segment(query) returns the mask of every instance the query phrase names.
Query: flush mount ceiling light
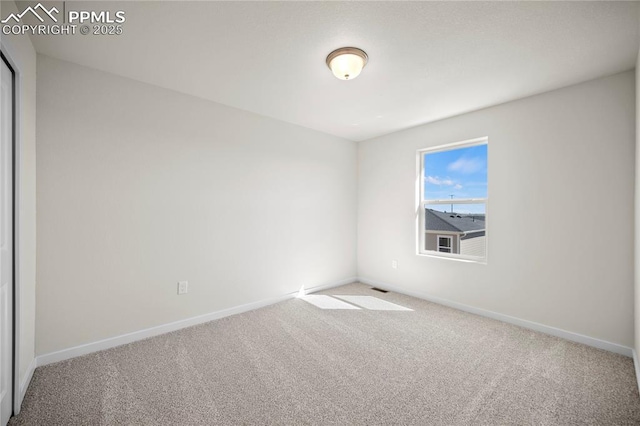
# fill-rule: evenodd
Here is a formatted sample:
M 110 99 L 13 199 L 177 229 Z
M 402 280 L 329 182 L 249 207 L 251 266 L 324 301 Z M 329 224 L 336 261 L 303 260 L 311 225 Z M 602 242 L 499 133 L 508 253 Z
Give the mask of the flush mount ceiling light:
M 332 71 L 335 77 L 342 80 L 350 80 L 356 78 L 360 73 L 368 61 L 368 56 L 363 50 L 353 47 L 344 47 L 335 50 L 328 55 L 325 62 Z

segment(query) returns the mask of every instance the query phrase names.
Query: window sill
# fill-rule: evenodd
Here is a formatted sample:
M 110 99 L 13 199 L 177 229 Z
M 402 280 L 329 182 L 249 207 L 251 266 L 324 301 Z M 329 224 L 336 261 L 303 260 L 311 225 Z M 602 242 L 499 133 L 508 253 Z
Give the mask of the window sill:
M 456 255 L 450 255 L 433 253 L 429 253 L 419 252 L 416 256 L 424 257 L 441 259 L 460 262 L 467 263 L 472 263 L 484 265 L 487 265 L 487 258 L 468 257 L 464 256 Z

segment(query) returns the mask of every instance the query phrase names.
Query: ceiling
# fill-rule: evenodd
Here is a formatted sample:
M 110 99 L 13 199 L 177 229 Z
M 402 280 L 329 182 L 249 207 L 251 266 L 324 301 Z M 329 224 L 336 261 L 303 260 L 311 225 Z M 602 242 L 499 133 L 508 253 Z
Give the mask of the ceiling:
M 634 2 L 198 2 L 67 2 L 67 9 L 126 11 L 126 19 L 121 36 L 32 36 L 37 52 L 353 140 L 364 140 L 402 129 L 633 68 L 638 54 L 638 4 Z M 325 65 L 326 54 L 342 46 L 356 46 L 366 51 L 370 61 L 357 80 L 338 81 Z

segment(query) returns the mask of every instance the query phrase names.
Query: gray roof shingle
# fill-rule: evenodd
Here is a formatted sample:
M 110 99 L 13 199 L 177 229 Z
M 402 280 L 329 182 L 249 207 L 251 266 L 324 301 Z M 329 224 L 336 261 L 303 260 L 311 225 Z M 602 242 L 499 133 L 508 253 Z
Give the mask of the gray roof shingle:
M 466 215 L 462 215 L 454 213 L 448 213 L 440 212 L 430 209 L 425 209 L 425 229 L 431 231 L 459 232 L 463 233 L 471 231 L 479 231 L 485 229 L 485 221 Z

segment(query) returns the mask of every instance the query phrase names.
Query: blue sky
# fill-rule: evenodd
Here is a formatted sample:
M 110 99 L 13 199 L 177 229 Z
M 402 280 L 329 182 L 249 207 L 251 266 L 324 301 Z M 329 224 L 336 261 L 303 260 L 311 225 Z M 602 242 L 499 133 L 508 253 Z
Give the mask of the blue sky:
M 452 194 L 454 198 L 485 198 L 487 194 L 487 144 L 425 154 L 424 183 L 425 199 L 450 199 Z M 459 205 L 454 207 L 455 212 L 484 212 L 483 205 Z M 450 205 L 444 206 L 429 206 L 434 209 L 450 211 Z

